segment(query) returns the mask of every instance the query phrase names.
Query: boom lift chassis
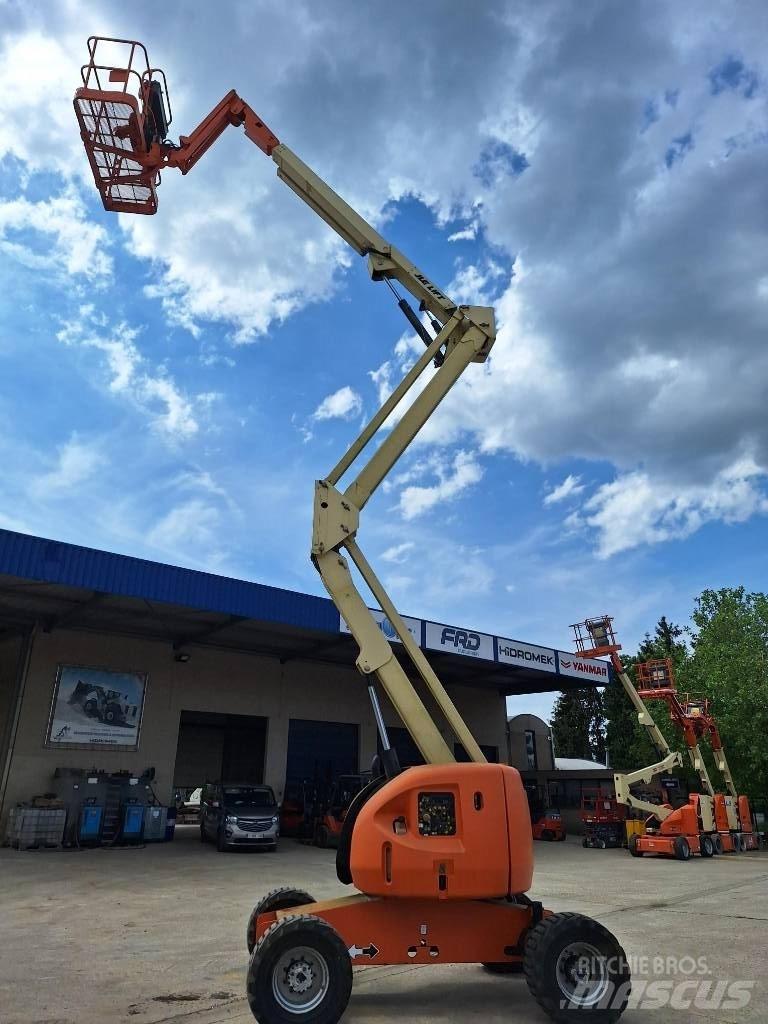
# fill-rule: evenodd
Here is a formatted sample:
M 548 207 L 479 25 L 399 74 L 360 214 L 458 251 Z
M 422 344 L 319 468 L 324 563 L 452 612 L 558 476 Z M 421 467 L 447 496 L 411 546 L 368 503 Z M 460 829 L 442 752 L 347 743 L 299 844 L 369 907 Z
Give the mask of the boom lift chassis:
M 352 991 L 352 965 L 420 964 L 478 962 L 501 974 L 524 969 L 532 995 L 555 1021 L 568 1021 L 587 1012 L 603 1024 L 617 1021 L 629 999 L 629 969 L 621 946 L 601 924 L 577 914 L 554 914 L 527 898 L 533 867 L 530 819 L 520 774 L 508 766 L 488 764 L 472 734 L 397 611 L 357 542 L 360 512 L 468 365 L 486 360 L 495 340 L 494 311 L 489 307 L 456 304 L 358 214 L 269 130 L 248 104 L 231 90 L 191 134 L 175 145 L 167 140 L 171 117 L 164 74 L 151 66 L 141 43 L 92 37 L 74 104 L 85 149 L 106 210 L 155 214 L 161 170 L 174 167 L 186 175 L 229 125 L 238 126 L 277 166 L 277 175 L 367 262 L 371 279 L 388 283 L 425 350 L 339 462 L 315 486 L 311 558 L 359 647 L 356 665 L 366 679 L 383 746 L 382 771 L 354 800 L 347 813 L 337 855 L 337 877 L 360 890 L 356 895 L 319 903 L 303 891 L 281 888 L 256 905 L 246 928 L 250 960 L 247 991 L 252 1013 L 264 1024 L 301 1020 L 308 1024 L 336 1024 Z M 460 765 L 353 582 L 349 559 L 392 624 L 408 658 L 472 763 Z M 400 772 L 383 723 L 373 678 L 377 678 L 428 764 Z M 353 479 L 344 487 L 340 481 L 432 364 L 435 371 Z M 395 288 L 395 281 L 414 296 L 433 333 Z M 122 48 L 120 62 L 101 54 Z

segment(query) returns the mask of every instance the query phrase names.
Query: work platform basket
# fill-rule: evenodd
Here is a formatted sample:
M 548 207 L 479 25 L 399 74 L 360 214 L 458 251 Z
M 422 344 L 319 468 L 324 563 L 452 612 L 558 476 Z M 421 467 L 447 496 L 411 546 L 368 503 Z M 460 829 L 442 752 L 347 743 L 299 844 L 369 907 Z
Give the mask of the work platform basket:
M 150 152 L 153 142 L 164 140 L 171 122 L 171 115 L 164 72 L 150 67 L 146 49 L 140 42 L 92 36 L 88 41 L 89 62 L 81 68 L 82 85 L 75 94 L 74 106 L 87 156 L 104 206 L 108 211 L 153 214 L 157 211 L 157 188 L 160 183 L 159 170 L 152 163 Z

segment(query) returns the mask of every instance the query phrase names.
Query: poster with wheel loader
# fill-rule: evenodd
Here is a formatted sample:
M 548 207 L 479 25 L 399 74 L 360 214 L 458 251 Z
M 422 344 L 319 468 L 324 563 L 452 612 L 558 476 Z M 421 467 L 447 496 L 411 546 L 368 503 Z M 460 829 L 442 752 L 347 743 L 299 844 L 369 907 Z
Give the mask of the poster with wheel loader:
M 137 750 L 146 685 L 146 675 L 135 671 L 124 672 L 84 666 L 58 665 L 46 742 L 48 746 L 106 747 Z

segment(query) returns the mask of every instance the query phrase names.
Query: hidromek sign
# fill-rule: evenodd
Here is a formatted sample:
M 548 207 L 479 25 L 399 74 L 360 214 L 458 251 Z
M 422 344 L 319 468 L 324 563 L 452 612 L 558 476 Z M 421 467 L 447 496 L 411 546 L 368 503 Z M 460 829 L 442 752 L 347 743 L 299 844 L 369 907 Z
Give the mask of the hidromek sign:
M 555 650 L 527 644 L 503 638 L 497 638 L 498 662 L 536 668 L 547 672 L 556 673 L 557 669 Z

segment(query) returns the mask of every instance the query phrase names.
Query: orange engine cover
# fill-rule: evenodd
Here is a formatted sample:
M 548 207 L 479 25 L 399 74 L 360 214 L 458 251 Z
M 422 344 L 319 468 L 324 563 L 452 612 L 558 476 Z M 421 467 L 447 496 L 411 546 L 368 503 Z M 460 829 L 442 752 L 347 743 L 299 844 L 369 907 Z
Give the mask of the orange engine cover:
M 681 835 L 686 836 L 697 835 L 699 831 L 698 819 L 696 808 L 693 804 L 685 804 L 672 812 L 660 825 L 659 834 L 666 836 L 676 836 Z
M 748 797 L 744 795 L 740 795 L 737 799 L 738 814 L 741 831 L 750 833 L 753 832 L 752 814 Z
M 409 768 L 393 779 L 365 803 L 355 824 L 351 845 L 350 866 L 354 883 L 360 891 L 371 896 L 457 900 L 498 898 L 527 891 L 531 885 L 533 869 L 532 835 L 528 803 L 518 771 L 508 766 L 493 764 L 453 764 Z

